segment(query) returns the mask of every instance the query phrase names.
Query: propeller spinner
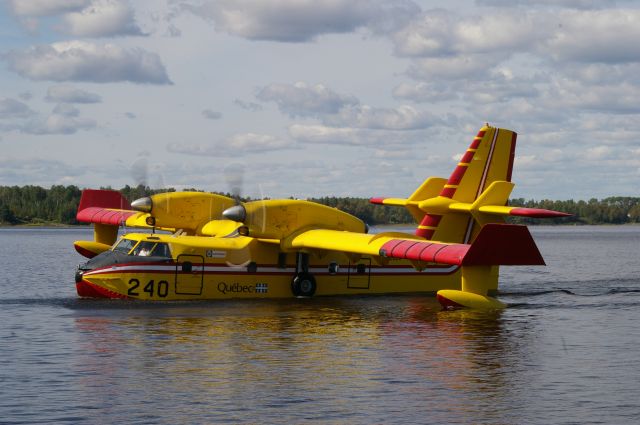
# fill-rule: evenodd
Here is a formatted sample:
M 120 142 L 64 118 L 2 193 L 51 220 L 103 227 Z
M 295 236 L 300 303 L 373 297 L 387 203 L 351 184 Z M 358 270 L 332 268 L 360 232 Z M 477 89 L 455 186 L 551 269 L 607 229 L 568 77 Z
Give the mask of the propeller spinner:
M 149 197 L 144 197 L 134 200 L 131 204 L 131 208 L 136 211 L 148 213 L 152 212 L 151 211 L 153 206 L 153 202 L 151 198 Z

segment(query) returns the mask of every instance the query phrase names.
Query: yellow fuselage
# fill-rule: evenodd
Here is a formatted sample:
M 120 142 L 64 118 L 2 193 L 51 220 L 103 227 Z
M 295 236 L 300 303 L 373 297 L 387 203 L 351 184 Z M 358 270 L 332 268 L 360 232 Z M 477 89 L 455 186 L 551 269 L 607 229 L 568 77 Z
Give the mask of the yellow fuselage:
M 278 298 L 294 296 L 291 283 L 298 271 L 296 252 L 282 253 L 279 244 L 248 237 L 213 238 L 159 234 L 128 234 L 123 237 L 129 244 L 126 251 L 121 251 L 117 259 L 95 266 L 85 267 L 76 278 L 79 295 L 113 298 L 128 298 L 148 300 L 183 300 L 249 298 Z M 409 261 L 350 255 L 343 252 L 329 251 L 322 254 L 309 254 L 305 272 L 313 276 L 316 284 L 315 295 L 415 293 L 434 293 L 442 289 L 460 289 L 460 268 L 456 266 L 430 265 L 417 272 Z M 164 257 L 139 255 L 143 244 L 150 247 L 164 245 L 169 248 Z M 117 251 L 118 243 L 114 249 L 101 255 L 108 256 Z

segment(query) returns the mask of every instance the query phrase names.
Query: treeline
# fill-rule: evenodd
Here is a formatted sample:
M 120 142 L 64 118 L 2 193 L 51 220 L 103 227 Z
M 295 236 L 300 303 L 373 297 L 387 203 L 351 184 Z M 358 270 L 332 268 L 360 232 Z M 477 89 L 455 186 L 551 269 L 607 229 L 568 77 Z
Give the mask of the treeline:
M 75 186 L 65 186 L 57 185 L 47 189 L 37 186 L 0 186 L 0 224 L 78 224 L 75 217 L 82 190 Z M 541 220 L 510 217 L 510 222 L 527 224 L 544 223 L 567 224 L 613 224 L 640 223 L 640 197 L 610 197 L 601 200 L 577 201 L 572 200 L 564 201 L 512 199 L 509 204 L 513 206 L 548 209 L 570 213 L 572 217 L 548 220 Z M 322 197 L 309 200 L 340 209 L 356 216 L 371 225 L 413 223 L 413 218 L 405 208 L 376 205 L 370 204 L 368 198 L 342 197 Z M 118 190 L 130 201 L 159 192 L 176 191 L 172 189 L 154 190 L 141 185 L 136 187 L 127 186 Z M 197 189 L 187 189 L 193 192 Z

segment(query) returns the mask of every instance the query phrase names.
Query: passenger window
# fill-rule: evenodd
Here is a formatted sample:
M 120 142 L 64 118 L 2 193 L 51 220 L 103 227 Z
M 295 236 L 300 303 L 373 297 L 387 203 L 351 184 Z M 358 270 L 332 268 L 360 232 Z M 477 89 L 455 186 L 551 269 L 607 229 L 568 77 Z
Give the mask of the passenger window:
M 128 239 L 123 238 L 113 247 L 112 251 L 119 252 L 127 254 L 133 247 L 135 245 L 136 241 Z
M 155 244 L 155 242 L 141 241 L 132 252 L 132 255 L 137 256 L 150 256 Z

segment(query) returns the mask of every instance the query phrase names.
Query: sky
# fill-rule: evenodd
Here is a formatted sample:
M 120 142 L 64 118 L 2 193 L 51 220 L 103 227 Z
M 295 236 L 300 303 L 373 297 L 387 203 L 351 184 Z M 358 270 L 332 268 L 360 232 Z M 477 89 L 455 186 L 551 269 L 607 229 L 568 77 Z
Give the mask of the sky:
M 448 177 L 479 128 L 486 123 L 518 132 L 513 197 L 556 200 L 602 198 L 610 196 L 640 196 L 640 2 L 620 0 L 478 0 L 472 1 L 350 0 L 0 0 L 0 185 L 76 185 L 80 188 L 145 184 L 155 187 L 194 188 L 225 192 L 239 186 L 243 195 L 255 197 L 382 196 L 407 197 L 429 176 Z

